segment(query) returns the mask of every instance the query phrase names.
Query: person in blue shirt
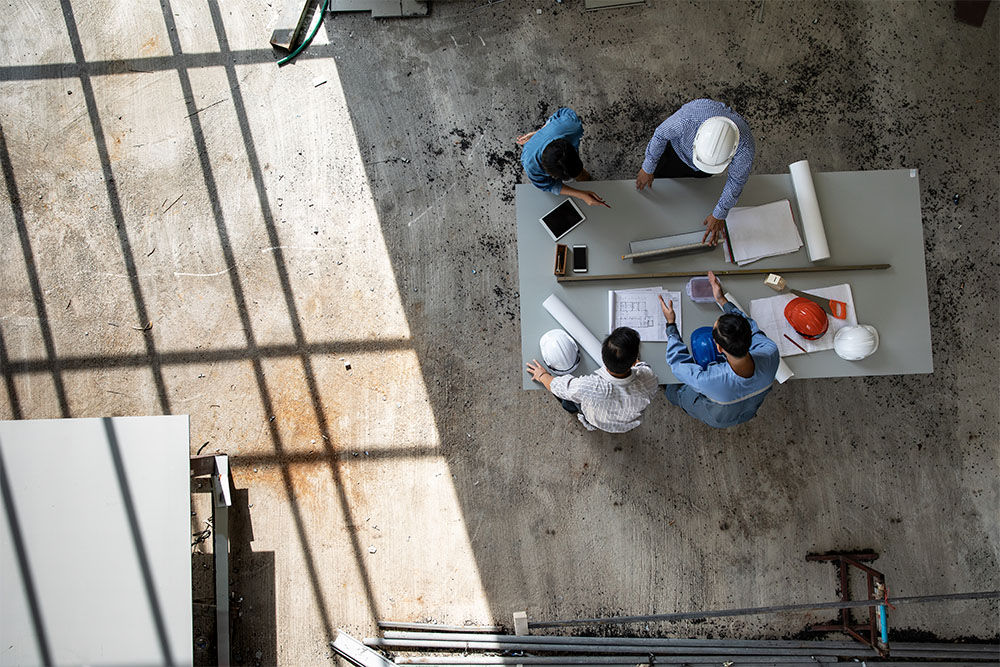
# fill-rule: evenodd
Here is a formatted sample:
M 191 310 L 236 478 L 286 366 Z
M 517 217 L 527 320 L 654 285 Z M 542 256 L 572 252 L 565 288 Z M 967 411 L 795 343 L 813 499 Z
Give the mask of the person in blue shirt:
M 538 130 L 517 137 L 516 142 L 523 147 L 521 161 L 531 183 L 540 189 L 551 193 L 572 196 L 590 205 L 602 205 L 610 207 L 602 198 L 592 191 L 578 189 L 565 184 L 567 180 L 584 181 L 590 180 L 590 175 L 583 166 L 578 151 L 583 132 L 582 123 L 575 112 L 568 108 L 560 108 L 550 116 L 543 127 Z
M 683 105 L 657 127 L 647 146 L 645 157 L 636 179 L 636 187 L 640 190 L 651 185 L 655 177 L 707 177 L 728 170 L 726 183 L 717 204 L 705 220 L 706 231 L 703 239 L 715 246 L 720 236 L 724 237 L 724 223 L 729 211 L 736 203 L 749 177 L 755 155 L 755 143 L 747 123 L 740 115 L 723 103 L 709 99 L 697 99 Z
M 726 312 L 714 323 L 712 335 L 718 351 L 725 356 L 725 361 L 712 362 L 704 369 L 695 361 L 681 337 L 676 325 L 672 302 L 666 303 L 660 298 L 661 306 L 667 322 L 667 337 L 666 360 L 674 375 L 682 384 L 665 386 L 666 398 L 690 415 L 713 427 L 724 428 L 743 423 L 754 417 L 772 386 L 780 359 L 777 345 L 760 330 L 756 323 L 725 298 L 721 285 L 713 272 L 708 272 L 716 302 Z

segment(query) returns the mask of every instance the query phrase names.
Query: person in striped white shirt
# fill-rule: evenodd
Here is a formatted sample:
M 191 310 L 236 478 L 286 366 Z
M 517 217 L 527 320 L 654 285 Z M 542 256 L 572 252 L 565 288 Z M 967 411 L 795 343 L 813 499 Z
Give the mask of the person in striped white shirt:
M 659 381 L 651 367 L 638 359 L 640 339 L 638 332 L 628 327 L 618 327 L 602 343 L 602 359 L 604 366 L 592 374 L 580 377 L 565 375 L 555 377 L 536 360 L 527 363 L 527 371 L 560 401 L 564 409 L 575 415 L 588 431 L 600 430 L 613 433 L 626 432 L 640 425 L 642 413 L 659 390 Z

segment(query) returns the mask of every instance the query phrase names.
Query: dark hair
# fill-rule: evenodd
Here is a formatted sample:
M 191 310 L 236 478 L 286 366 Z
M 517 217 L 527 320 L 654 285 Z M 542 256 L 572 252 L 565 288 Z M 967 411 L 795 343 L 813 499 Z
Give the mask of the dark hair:
M 553 178 L 563 181 L 575 178 L 583 172 L 583 166 L 576 148 L 566 139 L 557 139 L 550 142 L 543 150 L 540 158 L 541 166 Z
M 605 366 L 610 372 L 619 375 L 627 374 L 638 358 L 640 341 L 639 333 L 630 327 L 618 327 L 604 341 L 602 347 L 602 359 Z
M 713 339 L 723 350 L 736 357 L 743 357 L 748 354 L 752 335 L 750 325 L 746 318 L 732 313 L 726 313 L 719 317 L 713 331 Z

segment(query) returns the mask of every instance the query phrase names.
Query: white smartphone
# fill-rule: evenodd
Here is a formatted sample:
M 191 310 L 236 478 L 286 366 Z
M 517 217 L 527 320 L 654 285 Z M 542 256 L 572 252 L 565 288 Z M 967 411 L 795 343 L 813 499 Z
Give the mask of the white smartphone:
M 588 271 L 588 247 L 585 245 L 572 245 L 573 253 L 573 271 L 579 273 L 584 273 Z
M 566 199 L 539 219 L 541 223 L 553 240 L 557 241 L 585 220 L 585 217 L 572 199 Z

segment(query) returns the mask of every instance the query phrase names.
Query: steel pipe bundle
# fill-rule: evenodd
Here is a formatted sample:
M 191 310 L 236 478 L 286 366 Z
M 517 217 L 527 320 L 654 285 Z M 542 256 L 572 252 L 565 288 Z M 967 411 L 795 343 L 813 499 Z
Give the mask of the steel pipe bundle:
M 803 664 L 834 663 L 842 659 L 854 662 L 860 657 L 867 663 L 883 661 L 875 651 L 853 641 L 730 640 L 700 639 L 540 636 L 536 635 L 521 636 L 497 634 L 481 630 L 442 631 L 448 626 L 435 626 L 435 632 L 386 630 L 383 638 L 367 638 L 364 642 L 369 647 L 410 652 L 424 650 L 437 652 L 462 651 L 465 655 L 403 656 L 396 658 L 396 664 L 443 665 L 469 664 L 477 665 L 536 664 L 540 665 L 635 664 L 645 662 L 647 657 L 654 656 L 656 664 L 717 664 L 725 662 L 734 664 Z M 953 644 L 896 642 L 891 645 L 892 657 L 928 660 L 945 660 L 949 664 L 980 664 L 1000 661 L 1000 644 Z M 488 654 L 512 652 L 530 654 L 513 656 Z M 536 655 L 545 653 L 565 655 Z

